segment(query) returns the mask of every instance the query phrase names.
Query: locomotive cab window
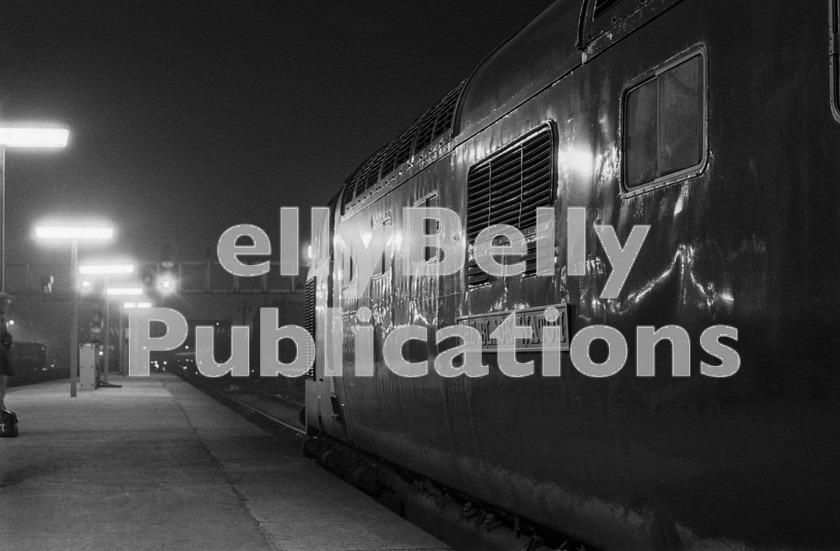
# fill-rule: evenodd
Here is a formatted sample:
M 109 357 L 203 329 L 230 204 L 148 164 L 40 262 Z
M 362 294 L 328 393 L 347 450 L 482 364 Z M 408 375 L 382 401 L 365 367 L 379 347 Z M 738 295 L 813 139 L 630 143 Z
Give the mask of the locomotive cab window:
M 634 84 L 625 91 L 622 104 L 623 116 L 622 150 L 623 154 L 623 183 L 626 191 L 634 191 L 641 188 L 654 187 L 690 177 L 700 172 L 705 164 L 706 150 L 706 119 L 707 101 L 706 94 L 705 57 L 703 52 L 693 52 L 689 57 L 665 64 L 643 80 Z

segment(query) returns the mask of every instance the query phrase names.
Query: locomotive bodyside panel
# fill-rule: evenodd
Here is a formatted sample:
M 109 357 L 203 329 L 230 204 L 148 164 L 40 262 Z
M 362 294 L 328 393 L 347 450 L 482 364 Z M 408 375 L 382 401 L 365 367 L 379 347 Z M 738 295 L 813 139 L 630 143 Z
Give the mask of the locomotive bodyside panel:
M 351 435 L 337 437 L 453 488 L 547 526 L 613 548 L 828 546 L 838 544 L 828 512 L 840 509 L 838 481 L 832 470 L 838 459 L 837 379 L 824 345 L 840 330 L 839 192 L 834 182 L 840 169 L 840 127 L 832 116 L 825 36 L 828 26 L 825 10 L 783 3 L 769 11 L 758 1 L 722 4 L 685 0 L 576 68 L 565 45 L 557 46 L 554 83 L 546 87 L 544 72 L 504 71 L 516 57 L 503 47 L 474 76 L 461 107 L 463 128 L 450 151 L 377 200 L 336 223 L 360 234 L 389 219 L 393 235 L 402 227 L 403 207 L 432 205 L 454 209 L 466 224 L 469 170 L 545 124 L 551 125 L 555 161 L 556 274 L 469 284 L 465 271 L 435 279 L 407 276 L 400 261 L 410 235 L 388 246 L 368 292 L 356 300 L 346 300 L 341 282 L 333 285 L 344 320 L 344 377 L 336 381 Z M 407 360 L 435 359 L 434 331 L 468 317 L 562 303 L 573 305 L 572 332 L 599 323 L 620 329 L 630 348 L 625 369 L 606 380 L 587 377 L 574 370 L 566 354 L 561 378 L 543 377 L 538 353 L 520 353 L 520 361 L 535 360 L 536 376 L 516 379 L 501 375 L 495 353 L 484 353 L 488 377 L 445 379 L 434 374 L 412 379 L 395 376 L 382 361 L 384 336 L 402 323 L 428 327 L 430 345 L 406 346 Z M 683 177 L 633 188 L 627 184 L 628 95 L 671 67 L 700 56 L 703 100 L 702 163 Z M 658 346 L 656 377 L 636 377 L 636 326 L 684 326 L 691 339 L 691 377 L 673 377 L 669 347 Z M 611 301 L 600 298 L 612 268 L 592 225 L 611 225 L 623 244 L 635 225 L 650 225 L 650 232 L 619 297 Z M 720 380 L 699 374 L 699 361 L 716 362 L 698 345 L 702 330 L 717 323 L 737 327 L 741 371 Z M 585 276 L 568 276 L 566 264 L 568 210 L 571 206 L 586 208 L 587 271 Z M 374 377 L 356 377 L 353 338 L 361 305 L 373 311 Z M 572 9 L 561 1 L 531 28 L 546 29 L 546 16 L 558 17 L 558 28 L 567 28 Z M 465 231 L 461 235 L 465 264 L 470 259 Z M 546 44 L 538 32 L 533 44 Z

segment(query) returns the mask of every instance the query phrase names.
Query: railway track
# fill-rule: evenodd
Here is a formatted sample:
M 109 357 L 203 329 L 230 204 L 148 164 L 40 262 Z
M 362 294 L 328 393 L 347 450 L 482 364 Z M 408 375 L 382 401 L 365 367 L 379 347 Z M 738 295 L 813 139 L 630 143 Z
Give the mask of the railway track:
M 552 545 L 525 526 L 520 531 L 518 517 L 511 517 L 513 529 L 503 527 L 501 514 L 495 514 L 468 496 L 459 496 L 437 487 L 436 483 L 371 456 L 367 456 L 329 439 L 306 439 L 306 432 L 300 418 L 304 397 L 293 392 L 280 390 L 251 379 L 210 379 L 185 371 L 177 374 L 194 386 L 268 430 L 298 439 L 303 443 L 303 453 L 340 478 L 357 487 L 399 515 L 458 549 L 478 549 L 490 551 L 500 551 L 517 548 L 533 551 L 597 551 L 568 537 L 556 534 L 550 537 Z
M 211 379 L 185 372 L 176 374 L 197 388 L 214 397 L 223 403 L 239 411 L 265 428 L 303 440 L 306 434 L 304 427 L 300 420 L 300 412 L 303 405 L 303 395 L 298 396 L 292 392 L 267 389 L 258 383 L 249 379 L 235 380 L 229 378 Z

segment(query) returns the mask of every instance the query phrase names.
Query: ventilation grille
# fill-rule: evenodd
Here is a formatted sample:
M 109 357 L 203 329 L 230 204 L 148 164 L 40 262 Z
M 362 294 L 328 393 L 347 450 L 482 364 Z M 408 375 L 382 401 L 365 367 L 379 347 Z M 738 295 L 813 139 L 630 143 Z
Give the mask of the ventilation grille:
M 312 338 L 313 342 L 316 342 L 316 319 L 315 314 L 316 278 L 313 277 L 306 282 L 304 300 L 305 298 L 305 317 L 304 321 L 306 330 Z M 312 366 L 305 376 L 315 379 L 315 365 L 313 360 Z
M 528 253 L 520 259 L 526 262 L 525 276 L 535 273 L 536 265 L 534 237 L 536 222 L 536 208 L 553 206 L 554 190 L 554 173 L 553 138 L 551 127 L 546 125 L 488 159 L 472 167 L 468 175 L 467 234 L 470 250 L 466 271 L 468 286 L 474 286 L 489 282 L 492 278 L 480 270 L 475 261 L 471 246 L 480 232 L 491 225 L 505 224 L 518 228 L 528 239 Z
M 348 206 L 362 199 L 367 191 L 372 189 L 380 179 L 384 179 L 412 157 L 432 145 L 453 129 L 455 114 L 458 100 L 467 80 L 461 83 L 411 125 L 408 129 L 364 162 L 347 180 L 343 203 L 342 212 L 346 211 Z

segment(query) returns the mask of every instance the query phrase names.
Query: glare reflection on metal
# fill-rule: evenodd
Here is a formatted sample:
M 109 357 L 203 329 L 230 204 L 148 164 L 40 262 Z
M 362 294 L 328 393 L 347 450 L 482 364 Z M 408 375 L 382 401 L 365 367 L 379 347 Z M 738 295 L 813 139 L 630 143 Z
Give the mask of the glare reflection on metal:
M 683 211 L 684 205 L 684 196 L 685 195 L 681 194 L 678 199 L 674 209 L 674 213 L 673 214 L 675 217 Z
M 559 167 L 563 170 L 572 171 L 576 173 L 581 177 L 585 179 L 591 177 L 593 173 L 595 158 L 591 152 L 587 150 L 571 149 L 559 152 L 558 157 Z
M 403 239 L 401 231 L 397 230 L 392 234 L 391 238 L 391 242 L 393 245 L 396 252 L 401 249 Z

